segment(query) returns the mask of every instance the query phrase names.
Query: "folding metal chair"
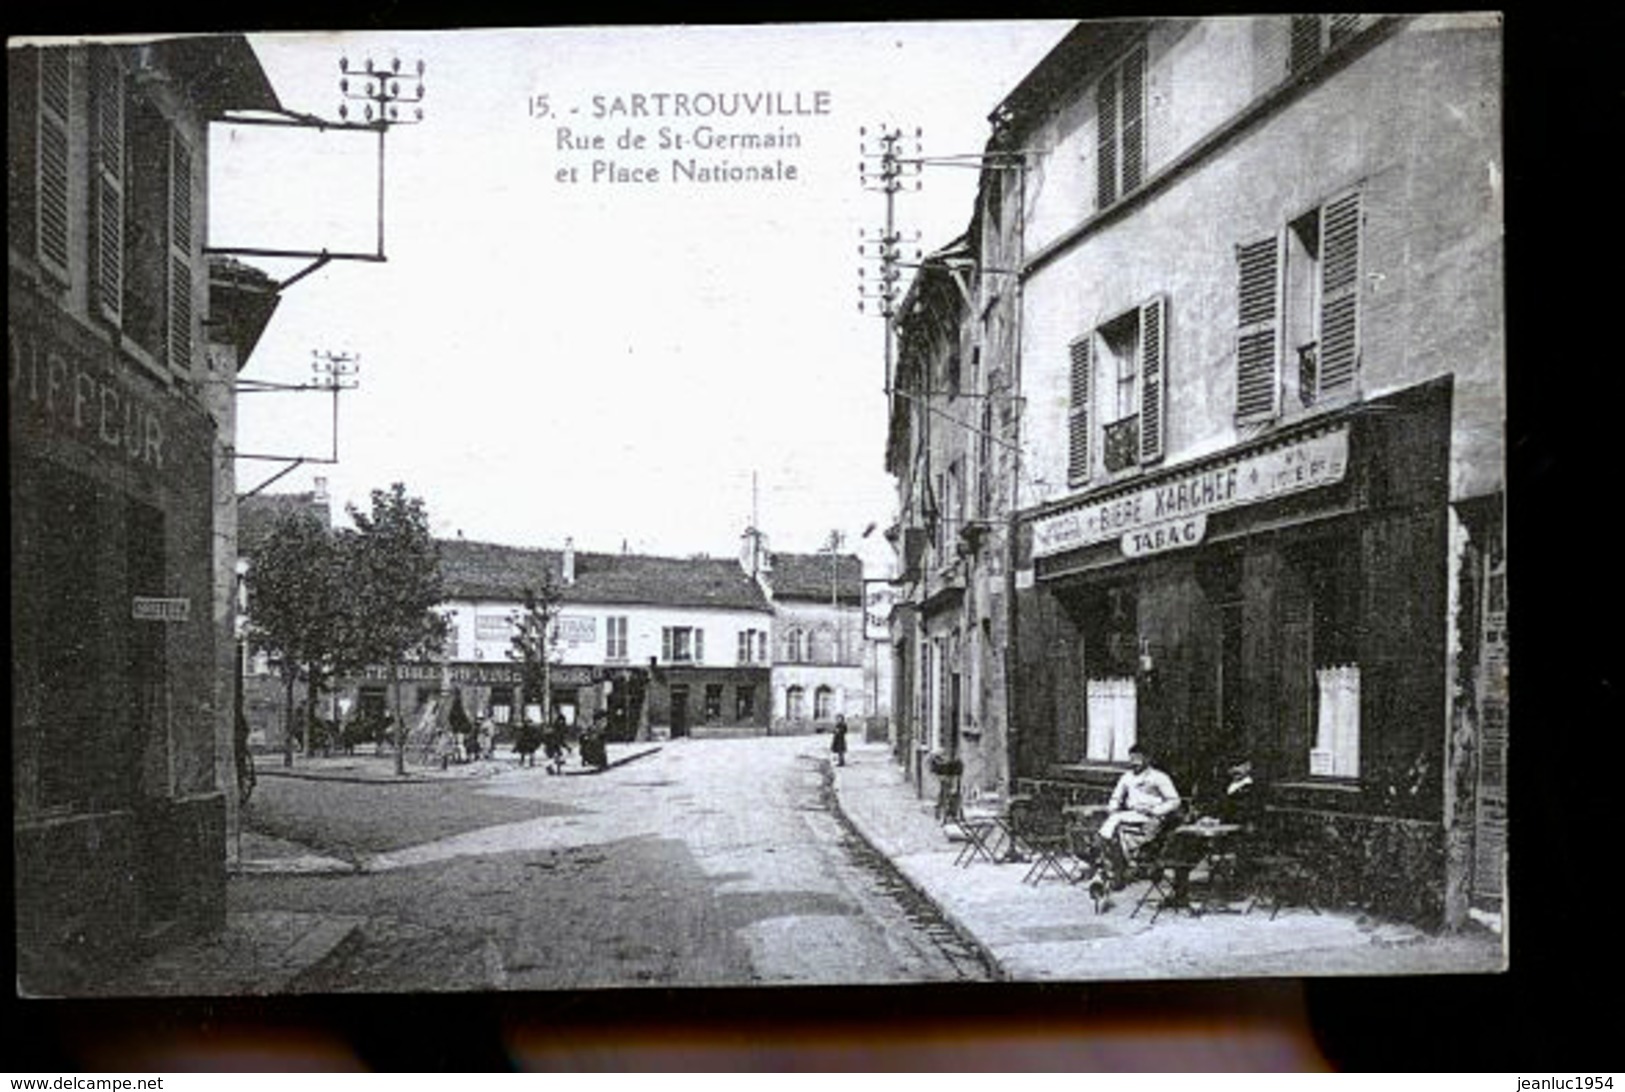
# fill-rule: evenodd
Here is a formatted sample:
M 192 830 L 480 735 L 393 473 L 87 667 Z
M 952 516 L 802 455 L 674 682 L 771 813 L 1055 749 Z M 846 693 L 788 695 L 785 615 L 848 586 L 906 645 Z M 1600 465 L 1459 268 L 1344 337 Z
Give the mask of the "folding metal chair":
M 1071 837 L 1058 803 L 1050 806 L 1041 799 L 1025 799 L 1011 802 L 1010 827 L 1013 841 L 1026 851 L 1032 862 L 1022 882 L 1037 885 L 1050 875 L 1071 883 L 1076 881 L 1079 864 L 1071 853 Z
M 998 864 L 1007 849 L 1006 823 L 1000 809 L 1000 799 L 997 793 L 976 793 L 967 804 L 962 804 L 958 814 L 947 819 L 944 824 L 950 831 L 950 840 L 956 833 L 963 844 L 954 862 L 956 866 L 963 867 L 980 860 Z
M 1151 921 L 1153 925 L 1163 909 L 1176 909 L 1182 905 L 1190 910 L 1188 885 L 1190 874 L 1207 858 L 1209 847 L 1196 838 L 1182 837 L 1171 821 L 1141 851 L 1141 873 L 1149 882 L 1130 914 L 1131 919 L 1149 902 L 1155 902 Z

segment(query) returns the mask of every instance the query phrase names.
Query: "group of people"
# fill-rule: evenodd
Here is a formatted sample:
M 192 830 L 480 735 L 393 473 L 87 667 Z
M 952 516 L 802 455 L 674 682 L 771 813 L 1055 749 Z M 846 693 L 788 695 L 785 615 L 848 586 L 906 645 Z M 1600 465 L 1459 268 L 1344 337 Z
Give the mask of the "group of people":
M 1168 774 L 1152 765 L 1145 749 L 1135 744 L 1129 751 L 1130 769 L 1120 776 L 1109 799 L 1108 813 L 1097 832 L 1106 851 L 1115 885 L 1120 887 L 1141 859 L 1144 848 L 1162 834 L 1170 822 L 1195 817 Z M 1256 826 L 1262 806 L 1249 757 L 1236 758 L 1227 768 L 1228 779 L 1223 789 L 1201 809 L 1208 818 L 1247 829 Z
M 605 714 L 598 712 L 589 725 L 582 727 L 577 735 L 561 713 L 557 713 L 547 726 L 527 722 L 521 725 L 515 740 L 515 749 L 522 765 L 535 766 L 536 752 L 541 751 L 544 757 L 544 767 L 549 774 L 562 774 L 572 746 L 578 751 L 582 764 L 602 769 L 608 765 L 605 737 Z

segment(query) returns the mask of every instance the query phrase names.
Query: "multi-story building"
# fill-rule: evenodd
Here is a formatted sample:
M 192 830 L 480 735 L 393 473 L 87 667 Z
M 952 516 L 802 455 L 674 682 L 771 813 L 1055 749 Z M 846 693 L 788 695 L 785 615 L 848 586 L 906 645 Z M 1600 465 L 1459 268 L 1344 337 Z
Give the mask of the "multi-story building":
M 799 554 L 773 553 L 764 580 L 774 608 L 774 634 L 769 646 L 772 652 L 773 722 L 775 730 L 829 729 L 838 715 L 853 721 L 868 713 L 862 602 L 863 582 L 861 559 L 854 555 L 834 553 Z
M 559 593 L 549 684 L 551 707 L 572 724 L 590 724 L 602 713 L 609 739 L 766 733 L 770 715 L 770 635 L 772 611 L 762 591 L 731 558 L 674 558 L 576 551 L 568 541 L 562 550 L 530 549 L 458 540 L 440 541 L 446 598 L 440 609 L 451 624 L 441 663 L 400 665 L 396 675 L 414 691 L 400 705 L 414 724 L 430 713 L 442 717 L 455 691 L 470 717 L 486 716 L 503 726 L 525 715 L 520 667 L 511 657 L 514 620 L 527 593 L 550 581 Z M 392 712 L 397 704 L 387 690 L 387 672 L 380 667 L 342 687 L 346 707 Z
M 1020 432 L 1011 581 L 1012 767 L 1031 789 L 1103 794 L 1139 741 L 1189 794 L 1211 787 L 1214 770 L 1245 753 L 1268 779 L 1273 820 L 1315 866 L 1325 896 L 1420 920 L 1461 922 L 1470 899 L 1499 906 L 1505 797 L 1504 370 L 1498 23 L 1491 18 L 1315 15 L 1125 21 L 1079 25 L 998 108 L 993 147 L 1020 153 L 1020 172 L 998 171 L 998 186 L 1019 178 L 1019 254 L 1007 256 L 1018 313 Z M 954 526 L 960 494 L 952 446 L 900 445 L 894 416 L 896 463 L 933 451 L 930 475 L 905 475 L 904 507 Z M 928 654 L 954 664 L 952 638 L 933 629 L 936 604 L 961 594 L 940 568 L 950 542 L 926 521 L 920 595 Z M 927 717 L 942 676 L 930 659 L 917 676 Z M 933 391 L 951 387 L 952 340 L 936 353 Z M 940 713 L 926 739 L 940 746 Z
M 233 487 L 221 470 L 222 427 L 213 416 L 255 336 L 265 309 L 213 294 L 203 250 L 208 220 L 207 119 L 226 109 L 278 109 L 277 99 L 246 40 L 236 36 L 187 38 L 134 45 L 19 46 L 8 49 L 8 445 L 12 526 L 13 780 L 19 982 L 25 991 L 75 991 L 99 965 L 224 921 L 227 801 L 221 777 L 232 742 L 229 688 L 219 645 L 230 640 L 230 583 L 214 540 L 218 503 Z

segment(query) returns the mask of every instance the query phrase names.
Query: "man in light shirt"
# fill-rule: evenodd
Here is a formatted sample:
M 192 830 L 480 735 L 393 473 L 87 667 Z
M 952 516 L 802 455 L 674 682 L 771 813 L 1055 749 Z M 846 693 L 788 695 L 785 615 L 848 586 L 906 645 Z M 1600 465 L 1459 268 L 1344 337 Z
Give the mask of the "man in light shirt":
M 1152 766 L 1146 753 L 1138 744 L 1129 750 L 1131 769 L 1120 777 L 1110 798 L 1110 813 L 1100 827 L 1100 835 L 1116 859 L 1116 875 L 1121 879 L 1130 865 L 1137 861 L 1139 850 L 1158 833 L 1167 818 L 1179 809 L 1181 801 L 1172 779 L 1164 772 Z

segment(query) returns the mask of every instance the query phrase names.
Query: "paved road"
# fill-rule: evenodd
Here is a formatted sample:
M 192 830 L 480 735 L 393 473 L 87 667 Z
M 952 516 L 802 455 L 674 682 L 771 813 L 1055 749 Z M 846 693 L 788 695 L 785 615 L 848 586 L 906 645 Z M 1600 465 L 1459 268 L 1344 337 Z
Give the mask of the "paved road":
M 925 902 L 914 897 L 885 860 L 866 850 L 834 809 L 823 737 L 674 742 L 654 755 L 596 776 L 552 777 L 539 770 L 514 771 L 485 781 L 381 786 L 266 778 L 258 786 L 248 825 L 353 863 L 358 871 L 333 876 L 247 876 L 232 881 L 233 909 L 282 909 L 365 915 L 368 922 L 340 951 L 294 983 L 294 989 L 325 991 L 564 989 L 612 985 L 847 984 L 975 979 L 989 972 Z

